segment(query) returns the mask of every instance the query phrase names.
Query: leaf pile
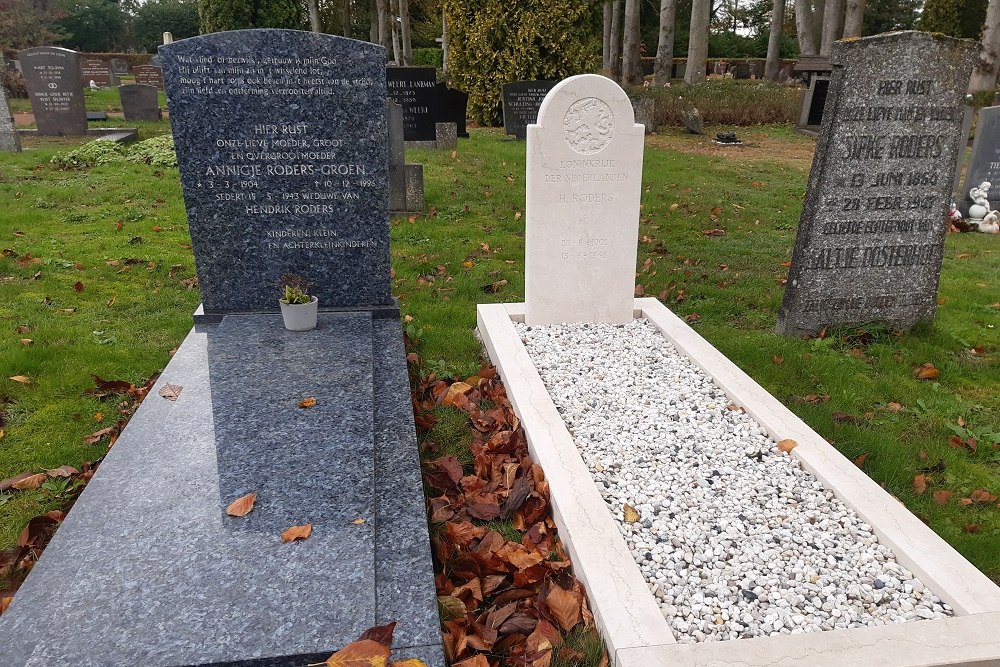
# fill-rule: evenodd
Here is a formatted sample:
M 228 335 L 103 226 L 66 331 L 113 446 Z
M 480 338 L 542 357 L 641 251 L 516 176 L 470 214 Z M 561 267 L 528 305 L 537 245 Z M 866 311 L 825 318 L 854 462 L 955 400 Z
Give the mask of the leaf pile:
M 487 367 L 464 381 L 438 379 L 434 374 L 415 381 L 413 400 L 418 428 L 425 433 L 434 427 L 435 411 L 448 408 L 464 412 L 472 431 L 472 464 L 464 467 L 455 456 L 445 455 L 424 463 L 424 481 L 430 489 L 429 506 L 436 579 L 446 655 L 453 667 L 548 667 L 556 655 L 566 664 L 582 664 L 585 655 L 563 644 L 566 633 L 581 624 L 589 632 L 596 632 L 583 587 L 571 573 L 571 563 L 557 537 L 549 502 L 549 489 L 542 470 L 529 456 L 525 436 L 494 367 Z M 437 447 L 432 441 L 423 442 L 425 453 Z M 416 354 L 409 355 L 411 362 L 420 361 Z

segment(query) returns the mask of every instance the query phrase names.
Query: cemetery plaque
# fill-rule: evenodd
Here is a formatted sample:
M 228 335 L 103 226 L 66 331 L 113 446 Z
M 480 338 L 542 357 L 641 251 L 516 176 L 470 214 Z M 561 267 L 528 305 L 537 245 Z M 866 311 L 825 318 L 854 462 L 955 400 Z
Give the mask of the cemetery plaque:
M 448 88 L 446 84 L 440 82 L 435 88 L 437 96 L 438 112 L 437 118 L 438 122 L 444 122 L 455 123 L 458 137 L 469 138 L 466 126 L 467 118 L 468 94 L 460 90 Z
M 978 52 L 974 42 L 916 32 L 902 32 L 836 43 L 831 57 L 834 69 L 783 301 L 778 318 L 777 331 L 791 335 L 814 333 L 826 326 L 879 322 L 904 329 L 934 316 L 947 224 L 945 217 L 952 194 L 953 168 L 963 147 L 964 100 L 970 71 Z
M 369 43 L 307 32 L 264 29 L 219 33 L 183 40 L 160 47 L 172 126 L 205 313 L 276 311 L 279 278 L 290 271 L 308 279 L 322 309 L 370 308 L 391 305 L 387 204 L 387 140 L 384 49 Z
M 129 65 L 127 61 L 119 58 L 113 58 L 111 61 L 111 69 L 115 76 L 127 75 L 129 72 Z
M 118 90 L 125 119 L 132 121 L 158 121 L 162 119 L 162 113 L 159 107 L 158 90 L 153 86 L 142 84 L 127 84 L 118 87 Z
M 81 62 L 81 71 L 84 85 L 88 86 L 91 81 L 101 88 L 109 88 L 118 85 L 117 79 L 110 67 L 106 62 L 94 59 L 86 59 Z
M 961 191 L 959 205 L 962 212 L 968 214 L 969 207 L 973 202 L 969 195 L 970 188 L 979 186 L 983 181 L 991 183 L 990 197 L 992 207 L 1000 206 L 1000 105 L 980 109 L 967 174 Z
M 74 135 L 86 135 L 87 122 L 78 52 L 58 47 L 35 47 L 19 51 L 19 57 L 39 135 L 53 136 Z
M 21 150 L 21 146 L 19 136 L 15 127 L 13 119 L 7 99 L 5 86 L 0 83 L 0 152 L 17 152 Z
M 437 105 L 436 70 L 432 67 L 401 67 L 393 66 L 385 69 L 386 84 L 389 98 L 402 107 L 404 120 L 404 141 L 436 141 L 435 126 L 438 113 Z
M 532 324 L 587 322 L 623 322 L 632 321 L 642 172 L 644 127 L 634 122 L 633 108 L 625 92 L 613 80 L 595 74 L 573 76 L 557 84 L 546 96 L 538 113 L 538 123 L 527 127 L 525 274 L 525 323 Z
M 517 139 L 525 140 L 526 136 L 526 129 L 529 124 L 535 123 L 543 100 L 551 89 L 556 85 L 555 81 L 521 81 L 504 84 L 502 91 L 502 104 L 505 134 L 512 135 Z
M 137 66 L 132 68 L 132 72 L 135 78 L 135 83 L 155 86 L 160 90 L 164 90 L 162 68 L 152 65 Z

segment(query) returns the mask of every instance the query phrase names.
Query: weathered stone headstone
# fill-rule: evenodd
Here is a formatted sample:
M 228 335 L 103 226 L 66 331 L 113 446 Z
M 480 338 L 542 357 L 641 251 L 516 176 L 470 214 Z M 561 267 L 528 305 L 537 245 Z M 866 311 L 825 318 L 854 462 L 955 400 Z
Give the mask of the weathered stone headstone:
M 164 89 L 162 69 L 160 67 L 152 65 L 142 65 L 131 68 L 135 79 L 136 84 L 153 85 L 160 90 Z
M 84 85 L 88 87 L 91 81 L 101 88 L 110 88 L 118 85 L 117 79 L 108 63 L 100 60 L 92 59 L 86 59 L 81 62 L 81 72 Z
M 276 291 L 280 275 L 292 271 L 309 279 L 323 309 L 391 305 L 387 210 L 387 140 L 384 68 L 376 59 L 382 48 L 346 40 L 278 30 L 257 30 L 215 34 L 176 42 L 160 48 L 176 147 L 205 313 L 277 310 Z
M 395 66 L 386 68 L 385 76 L 389 98 L 403 108 L 405 141 L 436 141 L 435 124 L 438 119 L 436 70 L 432 67 L 400 67 Z
M 525 321 L 529 324 L 584 322 L 626 322 L 632 320 L 643 156 L 644 127 L 634 122 L 633 110 L 627 95 L 613 80 L 597 75 L 587 74 L 571 77 L 557 84 L 546 96 L 538 113 L 538 123 L 527 127 L 525 278 Z
M 970 71 L 978 52 L 974 42 L 917 32 L 902 32 L 836 43 L 831 58 L 834 70 L 777 328 L 780 333 L 794 335 L 817 332 L 825 326 L 879 322 L 903 329 L 934 316 L 947 222 L 945 218 L 953 188 L 953 168 L 963 147 L 964 102 Z
M 466 126 L 467 118 L 468 94 L 459 90 L 449 88 L 443 83 L 438 83 L 436 88 L 438 111 L 437 117 L 439 121 L 455 123 L 458 137 L 469 138 Z
M 993 106 L 980 109 L 971 155 L 965 180 L 960 192 L 959 207 L 962 212 L 967 215 L 973 202 L 969 194 L 970 190 L 984 182 L 991 182 L 990 200 L 993 208 L 1000 207 L 1000 106 Z
M 389 206 L 390 213 L 423 212 L 424 205 L 422 164 L 405 164 L 404 122 L 402 108 L 390 100 L 388 107 L 389 156 L 388 160 Z
M 117 87 L 119 94 L 125 120 L 158 121 L 162 119 L 162 112 L 159 106 L 158 91 L 155 87 L 143 84 L 128 84 Z
M 20 138 L 16 129 L 7 99 L 5 86 L 0 83 L 0 152 L 17 152 L 21 150 Z
M 112 71 L 115 77 L 129 74 L 129 65 L 127 61 L 119 58 L 113 58 L 110 62 Z
M 35 47 L 19 51 L 19 57 L 39 135 L 59 136 L 68 135 L 85 135 L 87 131 L 87 122 L 78 52 L 58 47 Z
M 526 129 L 529 124 L 535 123 L 543 100 L 551 89 L 556 85 L 556 81 L 524 81 L 512 82 L 504 84 L 502 90 L 502 105 L 505 134 L 512 135 L 517 139 L 524 140 L 526 136 Z

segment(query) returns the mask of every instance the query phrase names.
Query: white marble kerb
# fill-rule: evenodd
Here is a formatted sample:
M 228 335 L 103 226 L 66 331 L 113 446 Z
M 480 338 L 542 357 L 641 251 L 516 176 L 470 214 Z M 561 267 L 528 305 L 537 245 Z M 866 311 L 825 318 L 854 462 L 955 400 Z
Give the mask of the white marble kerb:
M 587 73 L 563 80 L 548 93 L 539 110 L 538 123 L 527 128 L 525 318 L 527 324 L 586 322 L 624 323 L 632 319 L 642 168 L 644 126 L 635 123 L 633 108 L 625 92 L 612 79 Z

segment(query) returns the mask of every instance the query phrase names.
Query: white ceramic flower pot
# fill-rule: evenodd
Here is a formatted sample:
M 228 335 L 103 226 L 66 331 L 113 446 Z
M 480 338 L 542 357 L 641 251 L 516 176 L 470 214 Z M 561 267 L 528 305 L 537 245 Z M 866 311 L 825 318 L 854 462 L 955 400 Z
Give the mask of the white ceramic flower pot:
M 279 304 L 286 329 L 293 331 L 304 331 L 313 329 L 317 326 L 318 306 L 318 298 L 313 296 L 310 303 L 306 304 L 289 304 L 279 300 Z

